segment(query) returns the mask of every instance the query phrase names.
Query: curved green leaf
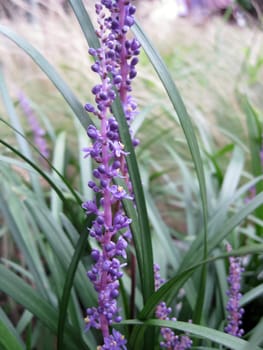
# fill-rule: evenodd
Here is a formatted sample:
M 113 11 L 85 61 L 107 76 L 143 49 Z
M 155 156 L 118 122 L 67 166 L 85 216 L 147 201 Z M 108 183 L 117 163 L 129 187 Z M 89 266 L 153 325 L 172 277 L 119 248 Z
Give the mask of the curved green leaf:
M 248 344 L 248 342 L 244 340 L 239 338 L 207 327 L 201 326 L 195 324 L 178 321 L 175 322 L 171 321 L 158 320 L 154 319 L 151 319 L 146 321 L 142 322 L 138 320 L 131 320 L 123 321 L 122 324 L 129 325 L 140 325 L 143 330 L 142 333 L 146 328 L 146 326 L 162 327 L 174 329 L 181 331 L 202 339 L 206 339 L 218 344 L 225 346 L 233 350 L 240 350 Z M 262 350 L 262 348 L 257 346 L 252 349 L 255 350 Z M 141 339 L 138 338 L 138 340 L 135 346 L 139 346 Z
M 186 138 L 187 143 L 192 156 L 196 171 L 199 184 L 203 213 L 203 225 L 204 229 L 203 244 L 203 259 L 206 259 L 208 251 L 207 248 L 207 226 L 208 222 L 207 205 L 207 200 L 206 187 L 203 166 L 198 144 L 194 131 L 192 123 L 181 97 L 174 83 L 172 78 L 163 61 L 138 24 L 136 23 L 133 28 L 133 31 L 140 42 L 159 77 L 167 93 L 173 106 L 176 111 Z M 202 276 L 200 284 L 198 300 L 194 317 L 195 321 L 199 321 L 201 317 L 204 299 L 205 289 L 204 290 L 206 275 L 206 269 L 204 265 L 202 271 Z
M 253 300 L 263 295 L 263 284 L 260 284 L 260 285 L 254 288 L 242 296 L 241 300 L 240 301 L 240 306 L 242 306 L 242 307 L 249 303 Z
M 0 321 L 0 346 L 2 350 L 9 350 L 11 349 L 22 350 L 24 349 L 18 341 L 16 337 L 10 332 L 5 324 L 1 319 Z
M 23 350 L 26 348 L 25 347 L 19 335 L 19 332 L 15 329 L 13 325 L 2 309 L 0 309 L 0 348 L 4 350 L 15 349 L 19 350 Z
M 258 244 L 247 247 L 244 247 L 237 250 L 234 250 L 230 253 L 221 254 L 220 256 L 212 257 L 204 261 L 200 261 L 196 263 L 182 272 L 176 275 L 160 287 L 148 300 L 142 311 L 139 313 L 138 318 L 141 320 L 146 320 L 150 318 L 153 314 L 157 305 L 162 301 L 166 301 L 175 295 L 178 291 L 183 285 L 191 276 L 196 269 L 211 262 L 231 256 L 240 256 L 250 254 L 258 254 L 262 253 L 263 249 L 263 244 Z M 136 349 L 137 339 L 141 337 L 142 329 L 137 327 L 133 331 L 131 338 L 131 348 Z
M 0 121 L 7 125 L 13 131 L 18 134 L 23 138 L 26 140 L 26 141 L 34 150 L 39 156 L 45 160 L 49 166 L 53 171 L 65 184 L 66 185 L 78 204 L 82 204 L 81 198 L 79 196 L 68 181 L 67 180 L 52 164 L 49 160 L 49 159 L 44 156 L 39 150 L 31 141 L 27 139 L 25 135 L 11 125 L 6 121 L 0 117 Z M 27 161 L 26 159 L 23 160 Z
M 84 109 L 82 105 L 77 99 L 66 83 L 64 81 L 57 72 L 50 64 L 41 53 L 37 50 L 31 45 L 23 38 L 18 35 L 10 29 L 0 24 L 0 32 L 11 40 L 33 59 L 33 60 L 48 77 L 50 80 L 60 92 L 83 126 L 86 129 L 88 125 L 92 122 L 87 113 Z
M 11 297 L 37 317 L 52 333 L 56 334 L 57 316 L 57 310 L 49 303 L 39 296 L 37 292 L 35 291 L 20 278 L 3 266 L 1 264 L 0 269 L 0 278 L 1 282 L 0 286 L 0 290 L 5 293 Z M 76 350 L 82 349 L 85 350 L 90 350 L 82 339 L 78 329 L 75 329 L 67 324 L 66 327 L 66 331 L 65 335 L 67 343 L 67 349 Z
M 58 322 L 57 333 L 58 337 L 57 344 L 57 349 L 63 349 L 64 345 L 63 340 L 65 336 L 66 320 L 67 309 L 70 296 L 71 290 L 73 283 L 78 264 L 83 254 L 85 248 L 88 235 L 87 232 L 83 232 L 80 236 L 78 241 L 69 267 L 66 276 L 61 301 L 59 304 L 59 311 Z M 92 224 L 90 222 L 88 225 Z

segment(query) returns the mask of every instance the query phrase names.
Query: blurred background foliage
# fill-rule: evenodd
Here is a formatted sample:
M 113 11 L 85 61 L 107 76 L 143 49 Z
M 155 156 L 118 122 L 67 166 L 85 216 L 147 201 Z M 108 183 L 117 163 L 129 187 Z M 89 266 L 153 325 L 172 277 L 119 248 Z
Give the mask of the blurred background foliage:
M 46 310 L 50 304 L 49 316 L 39 323 L 34 319 L 32 310 L 25 311 L 26 299 L 22 307 L 10 297 L 1 297 L 2 310 L 0 318 L 21 345 L 21 336 L 28 349 L 52 349 L 56 341 L 50 334 L 56 332 L 56 309 L 63 289 L 64 277 L 75 248 L 78 235 L 85 227 L 85 221 L 76 198 L 87 199 L 91 195 L 86 185 L 90 178 L 92 163 L 82 159 L 81 150 L 87 142 L 85 134 L 73 117 L 72 111 L 50 81 L 23 51 L 2 35 L 0 48 L 1 66 L 1 140 L 12 145 L 34 162 L 47 174 L 48 178 L 40 177 L 11 150 L 1 145 L 1 261 L 42 294 L 45 302 L 35 314 L 41 319 L 41 307 Z M 245 25 L 240 27 L 226 15 L 227 8 L 220 8 L 207 16 L 198 17 L 193 13 L 184 18 L 179 18 L 170 6 L 176 1 L 138 1 L 138 20 L 161 54 L 178 87 L 193 122 L 199 144 L 205 174 L 208 197 L 208 212 L 211 238 L 231 226 L 229 220 L 258 194 L 262 192 L 262 162 L 260 155 L 262 144 L 263 38 L 261 28 L 262 7 L 260 0 L 238 0 L 239 4 L 244 10 Z M 189 248 L 203 228 L 200 192 L 192 161 L 178 118 L 163 88 L 146 55 L 142 53 L 133 93 L 140 105 L 140 114 L 133 126 L 142 142 L 137 151 L 151 226 L 155 262 L 159 263 L 164 278 L 169 278 L 182 268 Z M 97 79 L 91 71 L 87 45 L 71 9 L 65 1 L 44 1 L 0 0 L 0 22 L 25 38 L 45 56 L 69 85 L 82 104 L 92 99 L 90 91 Z M 243 291 L 246 295 L 242 302 L 246 308 L 244 327 L 247 334 L 260 334 L 253 328 L 259 325 L 262 314 L 262 254 L 244 256 L 245 270 Z M 217 261 L 208 270 L 206 300 L 208 306 L 204 317 L 211 328 L 223 330 L 223 325 L 227 268 L 223 261 Z M 17 99 L 20 91 L 24 91 L 45 132 L 51 154 L 50 160 L 62 178 L 47 164 L 39 164 L 39 156 L 31 146 L 21 146 L 21 139 L 6 123 L 21 131 L 32 141 L 32 133 Z M 79 334 L 71 324 L 83 328 L 82 309 L 94 301 L 94 294 L 84 271 L 91 260 L 86 253 L 77 271 L 76 284 L 71 296 L 67 324 L 68 338 L 77 339 Z M 263 243 L 262 231 L 263 209 L 259 204 L 254 213 L 252 209 L 245 218 L 232 227 L 229 239 L 235 248 Z M 178 309 L 178 316 L 185 321 L 192 317 L 199 277 L 197 273 L 174 302 L 180 304 L 183 297 L 185 302 Z M 85 348 L 82 341 L 92 349 L 98 337 L 83 335 L 72 345 L 68 339 L 68 349 Z M 91 14 L 94 1 L 85 1 L 85 6 Z M 139 310 L 143 302 L 139 290 L 136 305 Z M 128 272 L 123 288 L 128 290 L 130 281 Z M 224 234 L 221 244 L 215 248 L 224 253 Z M 216 290 L 214 281 L 220 281 L 221 290 Z M 5 320 L 8 314 L 16 329 Z M 17 118 L 9 119 L 10 109 Z M 26 294 L 26 286 L 18 284 Z M 212 341 L 202 344 L 208 348 Z M 40 337 L 44 343 L 37 344 Z M 261 339 L 255 344 L 263 345 Z M 53 190 L 57 184 L 59 191 Z M 125 310 L 125 297 L 122 301 Z

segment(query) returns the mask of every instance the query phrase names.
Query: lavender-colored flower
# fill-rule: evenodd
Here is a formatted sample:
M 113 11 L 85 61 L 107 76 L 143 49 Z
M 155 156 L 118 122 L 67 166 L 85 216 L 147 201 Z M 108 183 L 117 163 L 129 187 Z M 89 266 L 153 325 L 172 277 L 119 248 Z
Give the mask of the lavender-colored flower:
M 165 349 L 174 350 L 183 350 L 190 349 L 192 344 L 192 340 L 186 335 L 179 336 L 174 333 L 171 329 L 166 327 L 162 327 L 160 332 L 164 340 L 160 342 L 160 347 Z M 174 317 L 170 318 L 169 316 L 172 311 L 171 307 L 167 307 L 166 302 L 161 302 L 157 307 L 155 313 L 156 318 L 163 320 L 170 320 L 176 322 L 176 318 Z M 155 287 L 155 291 L 165 282 L 161 278 L 159 273 L 160 269 L 158 265 L 154 264 Z
M 92 146 L 84 149 L 85 157 L 90 156 L 98 164 L 93 173 L 94 180 L 90 180 L 88 185 L 100 199 L 99 203 L 94 200 L 83 203 L 83 207 L 86 211 L 87 215 L 92 214 L 96 216 L 89 231 L 91 237 L 95 238 L 100 245 L 100 249 L 93 249 L 91 253 L 94 263 L 87 274 L 95 289 L 98 294 L 98 306 L 86 309 L 86 331 L 92 327 L 101 330 L 104 342 L 98 349 L 108 349 L 113 350 L 126 349 L 126 341 L 122 335 L 114 329 L 111 335 L 110 328 L 112 323 L 121 321 L 117 300 L 119 293 L 119 279 L 123 276 L 122 268 L 126 265 L 121 261 L 127 257 L 126 249 L 131 236 L 129 226 L 132 220 L 126 216 L 121 203 L 123 198 L 133 200 L 125 156 L 129 155 L 125 150 L 125 146 L 121 143 L 118 124 L 112 112 L 112 104 L 116 97 L 116 90 L 119 95 L 129 126 L 136 113 L 137 106 L 131 95 L 131 84 L 136 74 L 135 66 L 138 62 L 140 43 L 135 39 L 127 37 L 127 32 L 134 22 L 135 7 L 128 0 L 102 0 L 95 3 L 98 26 L 97 34 L 101 45 L 98 49 L 90 48 L 88 53 L 96 59 L 91 69 L 100 76 L 100 83 L 94 86 L 92 90 L 96 104 L 87 103 L 84 108 L 99 119 L 100 123 L 99 128 L 92 125 L 87 128 L 87 133 L 92 142 Z M 116 178 L 121 178 L 125 180 L 128 190 L 113 183 Z M 138 144 L 137 140 L 133 140 L 134 144 Z
M 241 286 L 241 275 L 244 270 L 241 266 L 240 258 L 236 257 L 229 257 L 229 276 L 228 278 L 229 290 L 227 291 L 228 299 L 227 307 L 226 308 L 228 312 L 228 318 L 227 316 L 228 323 L 225 328 L 225 332 L 234 336 L 240 337 L 244 334 L 244 330 L 241 328 L 242 320 L 241 321 L 244 311 L 244 309 L 240 307 L 240 300 L 242 296 L 240 292 Z M 227 250 L 229 253 L 232 249 L 229 243 L 227 246 Z
M 30 103 L 28 99 L 23 92 L 20 92 L 18 96 L 19 102 L 20 105 L 23 111 L 27 118 L 33 134 L 34 142 L 35 146 L 37 147 L 39 151 L 45 158 L 49 158 L 49 153 L 48 146 L 46 141 L 45 136 L 46 133 L 44 129 L 42 129 L 30 105 Z
M 164 279 L 161 278 L 160 272 L 160 268 L 158 264 L 154 264 L 154 276 L 155 286 L 155 290 L 158 290 L 163 283 L 164 283 Z
M 104 339 L 105 343 L 103 346 L 100 346 L 96 349 L 99 350 L 119 350 L 124 349 L 122 350 L 127 350 L 126 345 L 125 345 L 127 342 L 123 335 L 114 329 L 113 330 L 113 334 L 108 337 L 107 337 Z

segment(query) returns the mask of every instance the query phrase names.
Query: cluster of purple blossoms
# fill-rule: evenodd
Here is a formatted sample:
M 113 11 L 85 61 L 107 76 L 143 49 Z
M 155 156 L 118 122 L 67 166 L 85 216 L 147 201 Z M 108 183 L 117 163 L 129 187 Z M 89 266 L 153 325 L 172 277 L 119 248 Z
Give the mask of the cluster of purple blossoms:
M 96 62 L 90 68 L 100 76 L 100 83 L 92 88 L 92 92 L 95 97 L 95 105 L 87 103 L 84 108 L 99 119 L 99 126 L 90 125 L 86 131 L 92 142 L 92 146 L 84 149 L 85 157 L 90 156 L 98 165 L 93 171 L 94 180 L 89 181 L 88 185 L 94 192 L 94 200 L 83 203 L 83 207 L 88 215 L 93 214 L 95 218 L 89 231 L 91 237 L 95 238 L 99 245 L 99 249 L 93 249 L 91 253 L 94 264 L 87 274 L 95 289 L 98 294 L 98 306 L 86 309 L 86 331 L 92 327 L 101 330 L 104 344 L 97 348 L 101 350 L 113 350 L 126 349 L 126 341 L 123 335 L 114 329 L 110 330 L 112 323 L 121 321 L 117 300 L 119 293 L 119 279 L 123 276 L 122 268 L 126 265 L 124 261 L 127 257 L 126 250 L 131 237 L 130 229 L 131 219 L 125 215 L 121 202 L 123 198 L 133 200 L 132 192 L 125 158 L 128 154 L 125 150 L 125 146 L 121 143 L 118 124 L 112 112 L 112 104 L 116 97 L 116 93 L 119 95 L 129 127 L 136 113 L 137 106 L 131 95 L 131 83 L 136 75 L 136 67 L 140 50 L 140 43 L 135 39 L 128 39 L 127 34 L 134 21 L 135 8 L 128 0 L 102 0 L 95 4 L 98 26 L 96 33 L 101 45 L 98 49 L 90 48 L 89 52 Z M 123 178 L 127 186 L 127 190 L 115 184 L 116 178 Z M 138 140 L 133 139 L 133 146 L 138 145 Z
M 190 349 L 192 345 L 192 340 L 186 335 L 179 336 L 174 333 L 171 329 L 166 327 L 161 327 L 161 334 L 164 340 L 160 342 L 161 348 L 172 350 L 183 350 Z M 163 320 L 168 320 L 176 322 L 176 318 L 172 317 L 171 319 L 169 316 L 172 311 L 171 307 L 167 307 L 166 302 L 162 302 L 156 307 L 155 315 L 158 319 Z M 160 272 L 159 274 L 160 269 L 158 265 L 154 264 L 155 287 L 156 291 L 165 281 L 160 277 Z
M 228 299 L 227 307 L 226 308 L 228 312 L 228 318 L 227 316 L 228 323 L 225 328 L 225 332 L 234 336 L 240 337 L 244 334 L 244 330 L 240 327 L 242 323 L 242 317 L 244 312 L 244 308 L 240 308 L 240 300 L 242 296 L 240 292 L 241 286 L 241 275 L 244 270 L 241 266 L 240 257 L 229 257 L 229 276 L 228 278 L 229 290 L 227 291 Z M 228 243 L 227 250 L 229 253 L 232 249 Z
M 27 118 L 33 134 L 34 142 L 35 146 L 37 147 L 39 151 L 45 158 L 49 158 L 49 151 L 45 136 L 46 133 L 44 129 L 42 129 L 30 105 L 30 103 L 28 99 L 23 92 L 19 92 L 18 99 L 19 99 L 19 103 L 23 111 Z

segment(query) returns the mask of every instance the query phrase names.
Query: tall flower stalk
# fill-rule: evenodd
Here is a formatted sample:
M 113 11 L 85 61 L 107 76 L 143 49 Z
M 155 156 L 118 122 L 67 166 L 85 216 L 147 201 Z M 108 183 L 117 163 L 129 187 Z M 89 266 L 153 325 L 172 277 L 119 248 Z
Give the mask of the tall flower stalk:
M 240 301 L 242 294 L 240 293 L 241 285 L 241 277 L 244 270 L 241 266 L 240 257 L 229 257 L 229 276 L 228 278 L 229 290 L 227 291 L 228 299 L 227 307 L 226 308 L 228 312 L 228 323 L 225 328 L 225 332 L 234 336 L 239 337 L 243 335 L 244 331 L 241 327 L 242 322 L 242 318 L 244 311 L 244 309 L 240 307 Z M 229 253 L 232 249 L 228 243 L 227 250 Z
M 95 218 L 89 231 L 90 235 L 98 242 L 99 248 L 93 249 L 91 253 L 94 263 L 87 274 L 98 295 L 98 306 L 87 309 L 86 324 L 86 331 L 92 327 L 101 330 L 104 344 L 97 349 L 126 349 L 124 336 L 114 329 L 111 333 L 111 323 L 121 321 L 117 300 L 119 293 L 119 280 L 123 274 L 122 268 L 126 265 L 125 260 L 127 256 L 126 250 L 131 237 L 129 226 L 132 220 L 125 215 L 121 202 L 123 198 L 133 200 L 132 192 L 125 157 L 129 155 L 125 150 L 125 146 L 121 143 L 118 124 L 112 112 L 112 104 L 116 97 L 116 93 L 119 95 L 128 124 L 132 121 L 136 113 L 137 106 L 131 95 L 131 83 L 136 75 L 135 67 L 138 62 L 138 57 L 140 50 L 140 43 L 135 39 L 128 39 L 127 34 L 134 21 L 135 8 L 128 0 L 102 0 L 95 5 L 98 27 L 96 32 L 101 45 L 99 49 L 90 48 L 88 53 L 96 59 L 91 69 L 100 76 L 100 83 L 92 88 L 96 104 L 87 103 L 84 108 L 98 118 L 99 126 L 90 125 L 87 130 L 87 134 L 92 141 L 92 147 L 84 149 L 85 155 L 93 158 L 97 165 L 93 172 L 94 180 L 89 181 L 88 185 L 94 192 L 94 200 L 83 203 L 83 207 L 88 215 L 95 214 Z M 124 178 L 127 185 L 127 191 L 122 187 L 115 184 L 116 178 Z M 134 147 L 138 144 L 137 140 L 133 139 Z

